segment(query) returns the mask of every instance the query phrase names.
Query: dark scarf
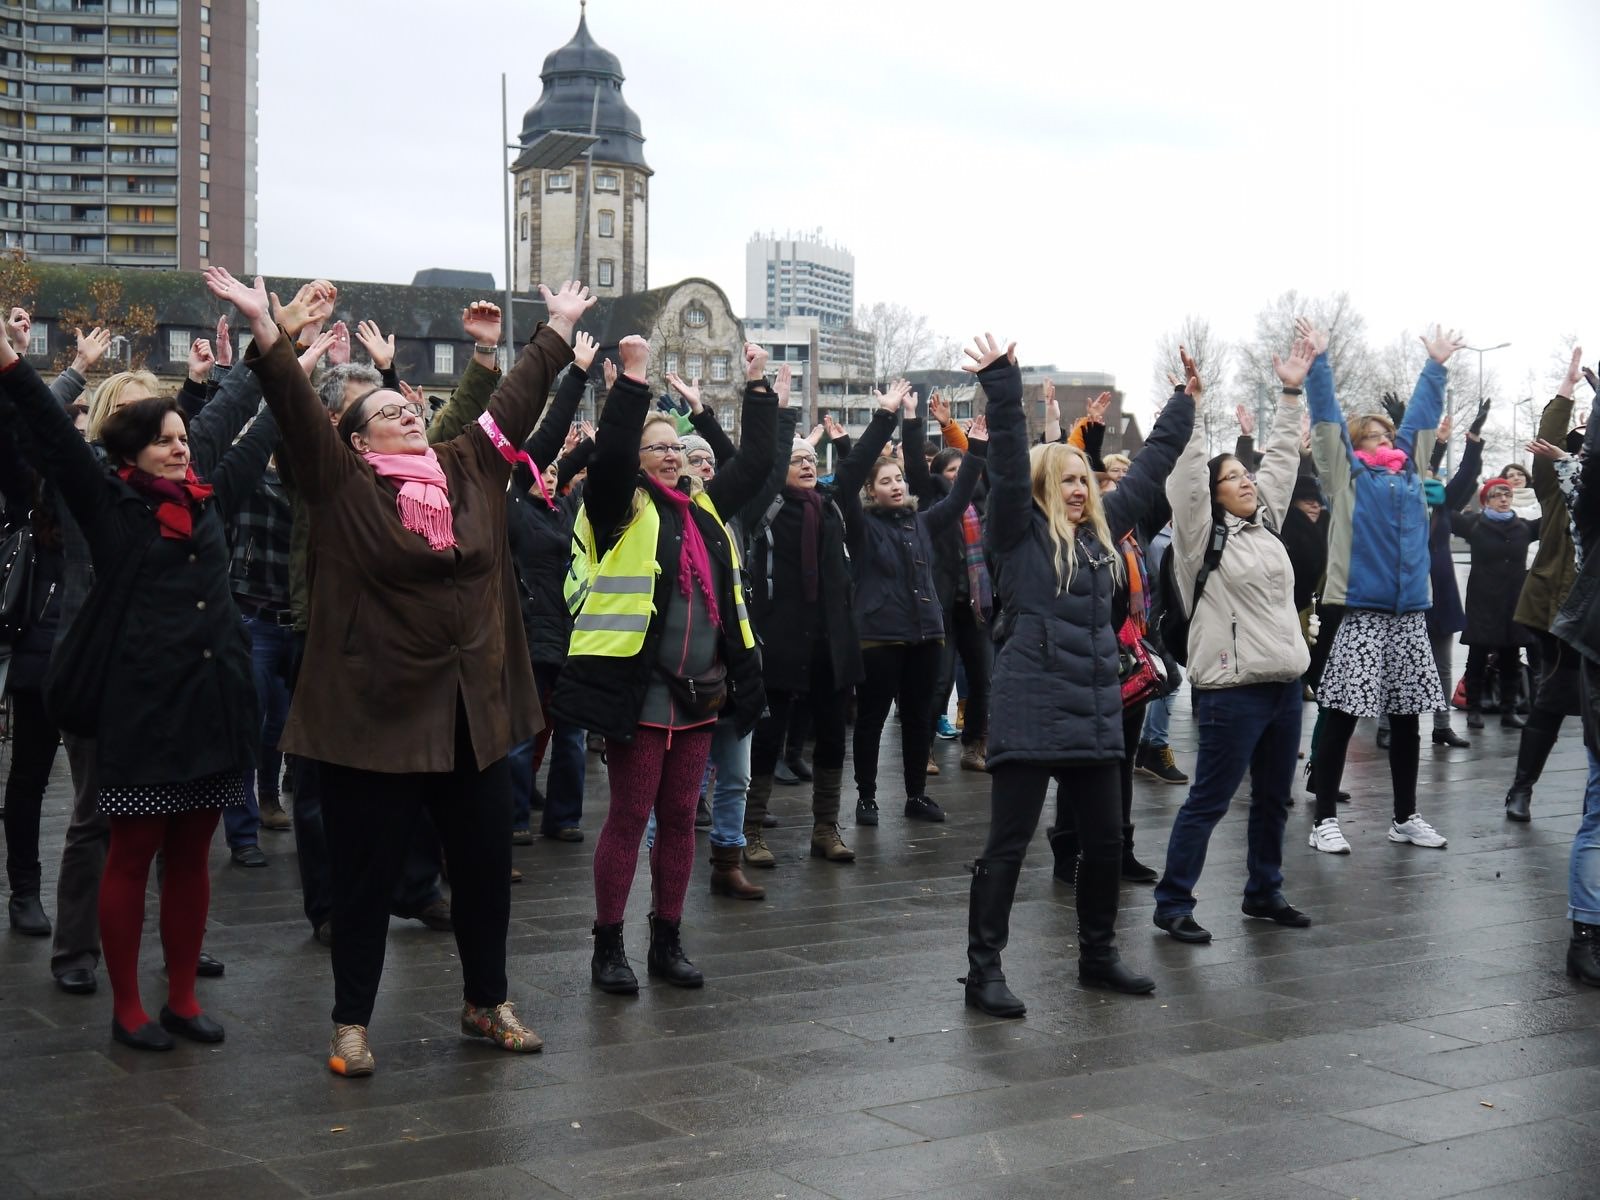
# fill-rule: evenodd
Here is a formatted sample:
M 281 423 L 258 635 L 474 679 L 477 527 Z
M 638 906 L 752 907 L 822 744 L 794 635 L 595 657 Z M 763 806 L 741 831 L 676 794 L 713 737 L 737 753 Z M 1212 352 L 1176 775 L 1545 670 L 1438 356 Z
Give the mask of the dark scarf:
M 124 466 L 117 470 L 116 475 L 153 505 L 162 537 L 177 540 L 189 540 L 192 536 L 194 514 L 200 504 L 212 496 L 214 488 L 199 480 L 190 465 L 183 481 L 177 482 L 156 477 L 136 467 Z
M 822 496 L 816 488 L 803 488 L 785 487 L 784 494 L 786 499 L 801 505 L 801 532 L 800 543 L 803 598 L 813 604 L 819 597 L 820 532 L 822 508 Z

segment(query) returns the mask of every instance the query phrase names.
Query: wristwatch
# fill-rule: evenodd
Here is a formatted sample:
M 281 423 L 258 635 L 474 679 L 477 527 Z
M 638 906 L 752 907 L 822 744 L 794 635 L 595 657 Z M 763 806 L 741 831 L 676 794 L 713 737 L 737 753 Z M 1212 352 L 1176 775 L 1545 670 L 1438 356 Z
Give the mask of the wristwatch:
M 492 345 L 474 344 L 474 353 L 486 355 L 496 355 L 498 350 L 498 345 Z

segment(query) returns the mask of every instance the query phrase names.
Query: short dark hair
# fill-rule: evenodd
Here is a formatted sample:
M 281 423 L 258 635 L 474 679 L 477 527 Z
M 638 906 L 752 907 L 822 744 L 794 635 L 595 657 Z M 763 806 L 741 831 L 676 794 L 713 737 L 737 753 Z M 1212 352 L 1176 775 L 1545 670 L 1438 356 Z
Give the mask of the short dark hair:
M 168 413 L 178 413 L 187 431 L 188 417 L 175 397 L 163 397 L 150 397 L 126 404 L 106 417 L 100 428 L 100 440 L 110 457 L 115 461 L 127 464 L 134 464 L 139 453 L 158 439 Z
M 964 455 L 960 449 L 953 447 L 942 447 L 934 456 L 930 465 L 931 474 L 940 475 L 945 471 L 951 463 L 960 463 Z

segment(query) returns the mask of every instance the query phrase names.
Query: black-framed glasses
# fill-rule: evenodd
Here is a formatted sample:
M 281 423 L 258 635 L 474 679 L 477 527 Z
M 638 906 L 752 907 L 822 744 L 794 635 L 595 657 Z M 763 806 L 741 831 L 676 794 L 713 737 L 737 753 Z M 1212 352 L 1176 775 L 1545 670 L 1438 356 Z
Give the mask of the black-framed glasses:
M 373 419 L 380 416 L 389 421 L 399 420 L 406 412 L 419 418 L 423 415 L 424 410 L 421 404 L 414 401 L 400 403 L 386 403 L 365 416 L 351 433 L 359 432 L 367 427 Z
M 687 456 L 687 461 L 690 466 L 700 466 L 713 465 L 715 461 L 714 457 L 710 454 L 703 452 L 696 452 Z
M 660 442 L 643 445 L 640 449 L 640 453 L 649 453 L 659 455 L 664 455 L 669 452 L 680 455 L 684 454 L 686 447 L 682 442 L 669 443 Z

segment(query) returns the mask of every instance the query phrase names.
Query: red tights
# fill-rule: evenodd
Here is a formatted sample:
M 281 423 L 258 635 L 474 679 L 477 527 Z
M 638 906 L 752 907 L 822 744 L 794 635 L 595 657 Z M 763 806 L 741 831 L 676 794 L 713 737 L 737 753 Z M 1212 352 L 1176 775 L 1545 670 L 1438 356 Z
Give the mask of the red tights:
M 139 996 L 138 963 L 145 911 L 145 896 L 151 862 L 158 850 L 165 851 L 160 907 L 160 933 L 168 971 L 168 1006 L 178 1017 L 191 1018 L 201 1013 L 195 994 L 195 981 L 209 904 L 208 853 L 221 810 L 201 809 L 168 816 L 112 816 L 110 844 L 99 895 L 99 917 L 104 959 L 113 994 L 115 1019 L 131 1033 L 150 1021 Z

